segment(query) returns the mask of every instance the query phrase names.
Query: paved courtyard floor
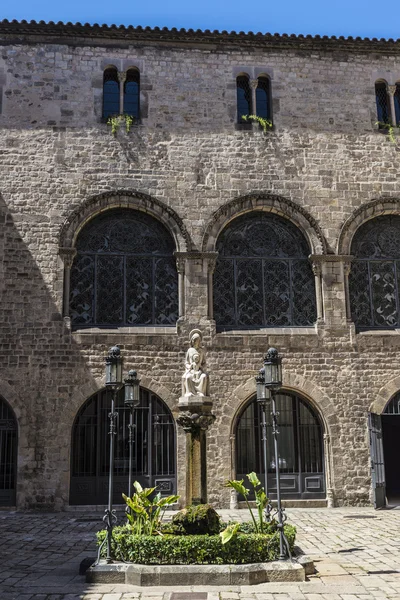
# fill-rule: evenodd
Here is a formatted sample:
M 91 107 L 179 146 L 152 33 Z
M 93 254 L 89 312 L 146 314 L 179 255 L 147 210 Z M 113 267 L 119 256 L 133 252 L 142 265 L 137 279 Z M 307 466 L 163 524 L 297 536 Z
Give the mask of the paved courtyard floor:
M 102 526 L 100 513 L 46 513 L 0 512 L 0 600 L 258 600 L 400 600 L 400 510 L 375 511 L 371 508 L 348 508 L 322 509 L 287 509 L 288 522 L 296 525 L 298 533 L 297 542 L 304 552 L 313 557 L 318 572 L 305 583 L 268 583 L 255 586 L 212 586 L 196 586 L 189 588 L 142 588 L 118 584 L 86 584 L 84 576 L 78 574 L 81 561 L 96 554 L 94 532 Z M 247 519 L 247 510 L 234 511 L 219 511 L 225 519 Z

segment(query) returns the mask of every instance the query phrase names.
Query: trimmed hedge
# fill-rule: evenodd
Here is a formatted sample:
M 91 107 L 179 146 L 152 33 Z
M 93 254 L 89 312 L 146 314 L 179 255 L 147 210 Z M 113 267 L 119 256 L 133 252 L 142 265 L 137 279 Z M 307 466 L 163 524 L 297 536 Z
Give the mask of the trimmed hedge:
M 175 535 L 153 536 L 137 536 L 130 534 L 128 527 L 123 527 L 115 527 L 113 531 L 112 550 L 116 559 L 138 564 L 170 564 L 239 564 L 265 562 L 275 560 L 279 555 L 279 536 L 277 532 L 272 534 L 238 534 L 223 546 L 219 535 Z M 294 545 L 296 530 L 292 525 L 285 525 L 285 534 L 292 552 Z M 99 545 L 104 539 L 107 531 L 103 530 L 97 533 Z M 105 558 L 105 547 L 101 555 Z

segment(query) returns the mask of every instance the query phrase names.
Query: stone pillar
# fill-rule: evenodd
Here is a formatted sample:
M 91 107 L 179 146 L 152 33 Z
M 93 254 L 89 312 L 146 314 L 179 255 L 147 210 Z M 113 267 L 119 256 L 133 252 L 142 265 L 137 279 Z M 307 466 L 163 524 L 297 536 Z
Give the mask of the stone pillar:
M 332 482 L 332 455 L 329 435 L 326 432 L 323 436 L 324 444 L 325 464 L 326 472 L 327 502 L 328 508 L 334 508 L 334 494 Z
M 347 255 L 335 255 L 311 255 L 310 260 L 312 261 L 314 273 L 316 275 L 316 286 L 321 284 L 321 292 L 323 320 L 324 326 L 328 329 L 342 330 L 347 330 L 349 326 L 348 317 L 348 293 L 346 273 L 347 266 L 351 261 L 352 257 Z M 316 290 L 318 306 L 318 287 Z M 319 284 L 317 280 L 318 276 L 321 279 Z M 320 269 L 320 275 L 317 274 Z
M 62 314 L 64 318 L 69 317 L 69 307 L 70 285 L 70 273 L 73 262 L 77 252 L 76 248 L 70 247 L 63 247 L 59 249 L 59 254 L 64 264 L 63 292 L 63 305 Z
M 212 311 L 212 273 L 218 253 L 214 252 L 175 252 L 179 277 L 179 292 L 182 299 L 182 315 L 189 315 L 192 323 L 200 322 L 205 318 L 209 318 L 210 306 Z
M 118 78 L 120 85 L 120 109 L 119 111 L 121 115 L 124 114 L 124 84 L 126 80 L 126 72 L 118 72 Z
M 215 415 L 211 414 L 212 402 L 210 398 L 196 396 L 191 398 L 185 397 L 181 397 L 179 401 L 179 407 L 182 413 L 177 419 L 177 423 L 182 426 L 186 434 L 187 461 L 186 470 L 186 505 L 207 503 L 207 447 L 206 432 L 209 427 L 215 420 Z
M 394 125 L 396 125 L 396 115 L 395 108 L 394 97 L 396 90 L 397 85 L 388 85 L 388 92 L 390 104 L 390 108 L 391 116 L 390 122 Z
M 208 303 L 208 318 L 213 320 L 213 277 L 217 260 L 217 256 L 208 258 L 208 285 L 207 289 Z
M 256 79 L 250 81 L 252 96 L 252 114 L 255 115 L 257 114 L 256 99 L 256 90 L 258 86 L 258 79 Z
M 322 271 L 320 262 L 316 262 L 312 262 L 312 267 L 315 279 L 316 302 L 317 316 L 317 323 L 323 322 L 323 303 L 322 298 L 321 279 L 321 275 Z
M 178 307 L 179 317 L 183 317 L 185 314 L 185 284 L 184 280 L 185 274 L 185 260 L 180 254 L 182 253 L 175 253 L 176 261 L 178 276 Z

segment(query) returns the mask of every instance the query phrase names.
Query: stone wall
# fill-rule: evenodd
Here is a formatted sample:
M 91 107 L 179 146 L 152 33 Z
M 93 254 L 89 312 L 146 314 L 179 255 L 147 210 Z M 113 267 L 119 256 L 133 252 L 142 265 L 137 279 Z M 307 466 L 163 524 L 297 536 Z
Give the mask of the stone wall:
M 392 83 L 400 79 L 400 54 L 393 46 L 386 52 L 343 50 L 338 40 L 336 50 L 289 48 L 240 48 L 184 43 L 91 41 L 71 35 L 59 40 L 3 33 L 0 61 L 1 112 L 0 117 L 0 354 L 0 392 L 16 413 L 19 426 L 18 507 L 61 508 L 68 504 L 71 426 L 81 404 L 104 384 L 104 357 L 109 346 L 120 342 L 127 368 L 135 366 L 147 388 L 159 394 L 176 415 L 189 330 L 199 326 L 204 335 L 216 421 L 208 433 L 209 499 L 220 506 L 229 505 L 229 493 L 221 485 L 232 473 L 231 451 L 235 414 L 255 390 L 254 377 L 268 346 L 275 345 L 283 355 L 285 386 L 306 396 L 319 413 L 324 424 L 331 471 L 328 486 L 337 504 L 363 504 L 369 501 L 370 483 L 367 413 L 386 383 L 399 377 L 400 337 L 396 331 L 356 334 L 345 301 L 352 226 L 376 214 L 400 211 L 398 148 L 376 129 L 374 83 L 380 76 Z M 63 306 L 65 256 L 63 234 L 70 244 L 85 219 L 110 206 L 134 206 L 156 215 L 169 227 L 176 240 L 182 280 L 181 314 L 177 328 L 71 331 Z M 320 318 L 315 328 L 216 333 L 209 300 L 215 235 L 232 216 L 251 209 L 272 210 L 295 221 L 309 240 L 322 301 Z M 115 138 L 101 118 L 103 68 L 110 63 L 123 70 L 130 66 L 140 67 L 142 120 L 128 135 L 121 129 Z M 274 130 L 266 135 L 255 126 L 245 131 L 235 126 L 236 74 L 244 70 L 253 78 L 262 72 L 271 76 Z M 178 454 L 179 492 L 184 490 L 185 445 L 181 431 Z

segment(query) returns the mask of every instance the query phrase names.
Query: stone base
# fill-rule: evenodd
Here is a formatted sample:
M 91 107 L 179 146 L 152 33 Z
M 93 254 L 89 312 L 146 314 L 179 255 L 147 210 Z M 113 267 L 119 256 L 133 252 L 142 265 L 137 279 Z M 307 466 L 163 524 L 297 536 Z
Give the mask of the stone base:
M 90 567 L 86 572 L 86 582 L 91 583 L 120 583 L 141 586 L 180 586 L 203 585 L 253 585 L 268 582 L 300 582 L 305 581 L 306 570 L 304 565 L 294 558 L 293 560 L 277 561 L 265 563 L 256 563 L 240 565 L 144 565 L 119 563 L 107 564 L 102 560 L 99 565 Z M 311 571 L 310 560 L 306 565 Z

